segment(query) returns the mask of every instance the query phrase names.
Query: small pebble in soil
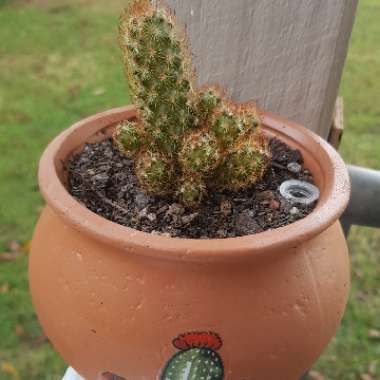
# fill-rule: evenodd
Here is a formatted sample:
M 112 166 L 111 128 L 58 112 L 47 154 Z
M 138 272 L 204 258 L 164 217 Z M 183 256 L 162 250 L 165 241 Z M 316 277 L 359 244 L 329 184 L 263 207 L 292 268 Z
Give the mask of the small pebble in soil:
M 100 142 L 86 145 L 83 151 L 73 157 L 68 164 L 68 190 L 85 207 L 111 221 L 156 235 L 184 238 L 204 239 L 233 237 L 253 234 L 287 225 L 308 215 L 314 209 L 315 204 L 308 206 L 300 205 L 296 207 L 285 200 L 279 193 L 279 186 L 286 180 L 295 179 L 314 183 L 311 173 L 303 167 L 302 154 L 276 139 L 269 140 L 272 153 L 272 160 L 262 181 L 250 188 L 239 191 L 210 191 L 209 197 L 196 209 L 187 208 L 171 199 L 148 194 L 140 187 L 134 171 L 134 165 L 132 160 L 122 155 L 114 145 L 110 138 Z
M 183 215 L 185 212 L 185 207 L 180 204 L 174 203 L 170 205 L 167 212 L 168 215 L 173 216 Z
M 200 214 L 196 212 L 189 215 L 186 215 L 182 216 L 182 223 L 183 225 L 187 225 L 194 221 L 198 216 Z
M 143 193 L 137 193 L 134 199 L 136 207 L 139 209 L 143 209 L 148 206 L 150 202 L 150 198 L 147 194 Z
M 292 207 L 289 211 L 290 215 L 295 216 L 299 214 L 299 209 L 296 207 Z
M 223 215 L 226 216 L 230 215 L 232 211 L 232 206 L 231 202 L 227 200 L 223 200 L 220 205 L 220 209 Z
M 255 216 L 255 212 L 252 210 L 243 210 L 243 211 L 239 213 L 236 219 L 235 226 L 235 228 L 239 235 L 246 235 L 254 233 L 260 232 L 263 230 L 256 220 Z
M 302 167 L 299 163 L 295 162 L 291 162 L 287 164 L 287 169 L 292 173 L 297 174 L 301 172 L 302 168 Z
M 272 210 L 276 210 L 280 208 L 280 202 L 278 200 L 274 199 L 272 199 L 269 204 L 269 206 Z

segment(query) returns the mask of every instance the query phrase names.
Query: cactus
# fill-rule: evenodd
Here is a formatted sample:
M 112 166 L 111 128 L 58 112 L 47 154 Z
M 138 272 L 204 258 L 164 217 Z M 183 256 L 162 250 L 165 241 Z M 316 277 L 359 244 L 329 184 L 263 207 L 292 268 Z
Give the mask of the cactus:
M 115 140 L 120 150 L 129 156 L 134 156 L 141 146 L 143 139 L 136 122 L 127 121 L 120 124 L 115 134 Z
M 195 175 L 188 178 L 184 178 L 179 184 L 178 189 L 176 193 L 177 198 L 185 204 L 192 205 L 198 204 L 202 201 L 206 194 L 206 185 L 204 181 L 199 176 Z
M 124 62 L 132 93 L 133 99 L 139 108 L 141 120 L 144 127 L 146 136 L 144 143 L 157 148 L 170 158 L 176 154 L 180 146 L 180 136 L 194 127 L 194 110 L 192 104 L 193 91 L 191 85 L 191 79 L 193 75 L 190 65 L 190 59 L 183 39 L 179 37 L 174 25 L 174 21 L 170 15 L 163 10 L 154 10 L 148 0 L 132 0 L 126 10 L 120 24 L 120 44 L 124 54 Z
M 152 193 L 169 195 L 190 206 L 198 205 L 206 196 L 208 188 L 227 189 L 238 190 L 255 184 L 261 179 L 265 172 L 270 155 L 268 146 L 260 131 L 260 119 L 256 106 L 252 103 L 240 105 L 229 100 L 218 87 L 206 87 L 197 91 L 194 85 L 194 75 L 184 35 L 179 29 L 169 11 L 163 8 L 156 8 L 151 5 L 149 0 L 131 0 L 121 18 L 120 31 L 120 45 L 124 54 L 125 71 L 130 84 L 132 99 L 139 109 L 138 121 L 126 121 L 117 126 L 114 138 L 121 151 L 134 159 L 136 174 L 142 186 Z
M 222 346 L 222 342 L 220 338 L 217 334 L 209 332 L 194 332 L 181 335 L 173 341 L 173 345 L 181 351 L 171 358 L 164 369 L 160 380 L 198 380 L 202 379 L 215 380 L 222 380 L 224 377 L 224 369 L 222 359 L 216 351 Z
M 165 157 L 165 156 L 158 152 L 148 150 L 137 155 L 136 166 L 136 172 L 141 184 L 152 193 L 163 194 L 169 193 L 170 185 L 175 178 L 175 174 L 172 162 Z
M 216 137 L 211 131 L 211 133 L 207 130 L 204 130 L 189 134 L 184 140 L 178 159 L 183 171 L 191 176 L 197 173 L 207 176 L 217 167 L 221 158 L 221 151 Z

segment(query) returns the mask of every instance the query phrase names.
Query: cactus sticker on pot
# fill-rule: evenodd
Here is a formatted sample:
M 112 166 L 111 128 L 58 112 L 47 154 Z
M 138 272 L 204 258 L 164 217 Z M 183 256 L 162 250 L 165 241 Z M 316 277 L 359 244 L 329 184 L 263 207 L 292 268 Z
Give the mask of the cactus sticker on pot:
M 222 340 L 218 334 L 211 332 L 189 332 L 178 336 L 173 342 L 174 347 L 180 351 L 171 358 L 164 369 L 160 380 L 223 380 L 224 376 L 224 368 L 222 360 L 220 356 L 217 352 L 222 346 Z

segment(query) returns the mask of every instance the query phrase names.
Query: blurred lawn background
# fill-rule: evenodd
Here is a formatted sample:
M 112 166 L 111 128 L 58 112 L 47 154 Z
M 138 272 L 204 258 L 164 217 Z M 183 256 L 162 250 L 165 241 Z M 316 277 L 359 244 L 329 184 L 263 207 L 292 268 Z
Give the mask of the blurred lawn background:
M 117 43 L 118 16 L 125 2 L 121 0 L 55 0 L 0 0 L 0 253 L 10 252 L 10 260 L 0 259 L 0 380 L 59 380 L 64 372 L 65 364 L 53 350 L 42 334 L 32 308 L 27 281 L 27 254 L 18 252 L 27 251 L 33 228 L 43 203 L 38 191 L 36 173 L 38 160 L 45 146 L 57 133 L 79 119 L 105 109 L 126 104 L 129 100 Z M 315 368 L 314 378 L 320 380 L 372 380 L 380 378 L 380 231 L 354 227 L 349 240 L 352 262 L 352 291 L 347 311 L 337 335 Z M 346 127 L 341 151 L 347 162 L 380 169 L 380 0 L 361 0 L 355 25 L 341 89 L 345 101 Z

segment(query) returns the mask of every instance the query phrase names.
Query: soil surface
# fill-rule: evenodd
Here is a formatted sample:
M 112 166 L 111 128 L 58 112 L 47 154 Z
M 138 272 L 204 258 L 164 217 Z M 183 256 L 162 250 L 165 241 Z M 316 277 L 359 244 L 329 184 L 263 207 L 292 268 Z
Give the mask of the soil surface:
M 111 221 L 150 233 L 182 238 L 198 238 L 205 239 L 234 237 L 257 233 L 289 224 L 304 217 L 312 211 L 315 205 L 307 206 L 290 204 L 281 196 L 278 189 L 282 182 L 289 179 L 298 179 L 314 183 L 311 174 L 304 166 L 300 151 L 291 149 L 275 138 L 270 141 L 272 160 L 265 176 L 261 182 L 250 188 L 236 192 L 226 191 L 218 193 L 213 191 L 198 209 L 188 209 L 168 198 L 153 196 L 147 193 L 141 188 L 135 175 L 133 161 L 122 155 L 114 145 L 111 138 L 98 143 L 86 145 L 83 151 L 72 158 L 68 166 L 69 176 L 68 182 L 69 192 L 81 203 L 90 210 Z

